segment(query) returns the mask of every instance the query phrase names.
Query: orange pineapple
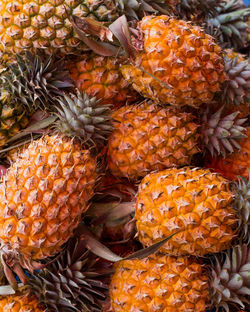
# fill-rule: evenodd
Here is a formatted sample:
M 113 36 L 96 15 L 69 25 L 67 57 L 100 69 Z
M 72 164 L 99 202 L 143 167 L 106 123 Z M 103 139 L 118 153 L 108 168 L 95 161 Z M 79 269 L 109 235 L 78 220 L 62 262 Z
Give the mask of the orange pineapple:
M 207 169 L 203 169 L 186 167 L 181 169 L 174 168 L 165 170 L 158 173 L 152 173 L 146 176 L 140 184 L 136 202 L 136 207 L 135 218 L 140 242 L 145 246 L 149 246 L 169 236 L 174 233 L 176 233 L 160 250 L 169 254 L 178 255 L 183 255 L 190 254 L 200 256 L 206 254 L 219 252 L 230 247 L 232 243 L 233 238 L 237 235 L 246 241 L 250 241 L 249 228 L 249 210 L 248 197 L 247 193 L 250 185 L 243 182 L 238 184 L 236 190 L 232 187 L 230 182 L 217 173 L 213 173 Z
M 51 136 L 46 136 L 37 141 L 32 142 L 28 147 L 12 165 L 5 176 L 3 182 L 0 186 L 0 196 L 1 200 L 0 207 L 0 236 L 2 243 L 3 249 L 11 253 L 14 251 L 19 253 L 19 257 L 25 261 L 46 258 L 58 252 L 60 248 L 69 238 L 80 221 L 82 213 L 87 210 L 87 201 L 93 194 L 93 186 L 97 176 L 96 169 L 96 160 L 92 158 L 89 151 L 82 148 L 80 143 L 72 139 L 59 135 L 53 135 Z
M 113 311 L 118 312 L 130 312 L 134 311 L 147 312 L 159 311 L 160 312 L 203 312 L 214 307 L 218 309 L 223 307 L 228 312 L 231 305 L 245 308 L 248 303 L 247 296 L 250 287 L 249 280 L 250 249 L 244 245 L 235 247 L 232 251 L 227 251 L 225 257 L 219 256 L 215 257 L 215 263 L 209 266 L 196 258 L 188 257 L 176 257 L 159 254 L 151 255 L 143 259 L 125 260 L 115 264 L 115 272 L 112 278 L 110 288 L 110 294 Z
M 46 309 L 39 305 L 39 303 L 36 297 L 35 296 L 28 293 L 19 293 L 17 294 L 5 296 L 0 296 L 0 310 L 4 312 L 44 312 L 47 310 Z
M 70 75 L 74 82 L 76 87 L 81 91 L 85 91 L 88 95 L 96 97 L 97 99 L 101 99 L 101 104 L 112 104 L 116 108 L 118 108 L 124 104 L 132 102 L 138 98 L 138 94 L 130 87 L 128 83 L 123 77 L 120 71 L 118 61 L 116 58 L 99 56 L 91 54 L 93 55 L 87 55 L 76 61 L 72 61 L 67 65 L 70 72 Z
M 20 273 L 22 267 L 32 270 L 37 265 L 34 261 L 46 258 L 54 255 L 60 250 L 62 245 L 72 236 L 74 230 L 80 222 L 83 214 L 88 209 L 88 200 L 94 195 L 94 185 L 98 176 L 97 169 L 96 149 L 102 145 L 111 129 L 109 107 L 104 105 L 100 106 L 94 98 L 90 98 L 85 94 L 78 92 L 78 95 L 66 95 L 58 98 L 58 119 L 54 126 L 58 133 L 52 132 L 33 142 L 25 149 L 11 166 L 0 185 L 0 221 L 1 257 L 9 281 L 13 283 L 9 271 L 5 268 L 9 266 Z M 19 277 L 25 279 L 24 274 Z
M 206 146 L 212 154 L 221 153 L 225 154 L 228 147 L 230 152 L 233 148 L 231 142 L 242 137 L 239 131 L 245 129 L 241 127 L 242 120 L 234 121 L 236 116 L 221 116 L 221 110 L 211 116 L 205 116 L 203 121 L 197 120 L 193 114 L 184 112 L 180 108 L 164 107 L 146 101 L 138 105 L 122 107 L 112 114 L 113 120 L 114 130 L 109 138 L 108 143 L 107 160 L 109 168 L 113 175 L 119 177 L 125 177 L 134 180 L 144 176 L 149 172 L 176 166 L 190 165 L 194 155 L 200 151 L 202 144 Z
M 240 144 L 241 149 L 225 157 L 215 157 L 217 158 L 209 157 L 206 160 L 206 167 L 213 169 L 217 172 L 221 173 L 222 175 L 231 180 L 236 180 L 240 176 L 248 178 L 249 174 L 250 166 L 250 127 L 247 127 L 245 133 L 247 137 L 239 141 L 239 146 Z
M 194 26 L 190 23 L 163 15 L 158 17 L 150 16 L 144 17 L 138 25 L 137 30 L 141 33 L 140 44 L 136 46 L 138 51 L 135 54 L 133 64 L 130 64 L 122 66 L 122 72 L 125 78 L 132 84 L 136 91 L 140 93 L 147 98 L 151 98 L 156 102 L 164 104 L 171 104 L 177 106 L 183 106 L 188 105 L 197 108 L 203 103 L 210 103 L 216 92 L 220 91 L 223 83 L 226 78 L 224 71 L 224 62 L 221 49 L 210 35 L 205 34 L 204 30 L 200 27 Z

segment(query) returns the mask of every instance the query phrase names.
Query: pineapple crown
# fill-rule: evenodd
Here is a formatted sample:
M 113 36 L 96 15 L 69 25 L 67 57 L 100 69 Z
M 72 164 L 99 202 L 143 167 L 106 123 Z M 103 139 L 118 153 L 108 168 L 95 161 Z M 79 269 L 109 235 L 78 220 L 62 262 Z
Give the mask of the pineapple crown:
M 250 14 L 250 8 L 245 8 L 241 0 L 231 0 L 227 1 L 223 1 L 220 6 L 216 6 L 217 14 L 212 17 L 207 19 L 205 27 L 208 33 L 216 37 L 220 43 L 224 46 L 228 47 L 241 48 L 247 46 L 247 31 L 248 29 L 247 18 Z
M 250 102 L 250 87 L 249 89 L 250 81 L 250 61 L 241 54 L 235 52 L 231 50 L 228 50 L 224 57 L 225 65 L 225 70 L 227 74 L 229 79 L 225 82 L 224 91 L 224 98 L 227 103 L 239 105 L 243 103 L 247 103 Z
M 32 111 L 38 108 L 44 109 L 54 105 L 54 101 L 53 97 L 62 94 L 63 90 L 73 87 L 73 83 L 72 83 L 68 73 L 63 67 L 64 60 L 57 60 L 52 56 L 47 56 L 39 51 L 35 54 L 28 52 L 24 55 L 16 55 L 16 61 L 6 64 L 6 70 L 1 74 L 0 78 L 2 82 L 2 88 L 11 94 L 13 99 L 17 102 L 25 105 Z
M 176 4 L 174 9 L 175 13 L 176 14 L 182 19 L 191 20 L 193 19 L 198 20 L 203 19 L 207 17 L 212 17 L 216 15 L 217 15 L 217 10 L 222 7 L 225 1 L 226 0 L 186 0 L 184 1 L 171 1 L 175 4 Z
M 66 312 L 83 311 L 89 311 L 98 312 L 102 311 L 101 306 L 108 294 L 107 289 L 108 289 L 106 272 L 103 273 L 101 268 L 98 264 L 98 258 L 91 253 L 88 249 L 86 249 L 84 240 L 79 237 L 74 237 L 69 242 L 66 249 L 58 258 L 39 273 L 35 274 L 33 279 L 30 279 L 30 285 L 34 293 L 38 298 L 40 303 L 45 304 L 49 310 L 58 312 L 62 311 Z
M 217 311 L 222 306 L 226 312 L 229 312 L 229 305 L 240 305 L 244 310 L 245 304 L 249 304 L 247 297 L 250 293 L 250 248 L 246 245 L 240 245 L 242 246 L 237 246 L 223 254 L 214 257 L 215 261 L 211 274 L 209 274 L 210 278 L 211 292 L 211 296 L 212 306 L 215 306 Z
M 213 157 L 220 154 L 224 156 L 228 153 L 232 153 L 235 149 L 239 149 L 241 148 L 237 141 L 247 136 L 243 133 L 245 129 L 242 125 L 245 123 L 246 119 L 236 119 L 239 112 L 235 112 L 231 114 L 224 116 L 222 114 L 224 107 L 221 107 L 218 111 L 211 115 L 209 112 L 209 107 L 207 107 L 207 111 L 203 114 L 201 122 L 201 131 L 202 141 Z
M 238 184 L 237 181 L 234 185 L 236 195 L 235 200 L 235 207 L 238 214 L 238 221 L 239 219 L 238 226 L 238 236 L 240 241 L 249 244 L 250 242 L 250 170 L 249 172 L 249 176 L 248 180 L 244 178 L 240 177 L 238 179 Z
M 155 1 L 149 0 L 115 0 L 116 3 L 120 11 L 120 15 L 124 14 L 126 15 L 128 19 L 134 19 L 138 20 L 142 18 L 145 15 L 162 13 L 160 14 L 165 14 L 169 13 L 168 8 L 166 4 L 166 0 L 153 0 Z
M 98 100 L 94 97 L 90 97 L 84 92 L 80 92 L 78 89 L 76 94 L 65 94 L 57 99 L 59 106 L 57 106 L 57 115 L 60 119 L 55 123 L 55 127 L 62 133 L 69 136 L 75 136 L 80 138 L 84 140 L 87 145 L 96 145 L 98 146 L 103 145 L 104 142 L 108 137 L 112 130 L 111 117 L 111 112 L 110 105 L 99 105 L 100 100 Z

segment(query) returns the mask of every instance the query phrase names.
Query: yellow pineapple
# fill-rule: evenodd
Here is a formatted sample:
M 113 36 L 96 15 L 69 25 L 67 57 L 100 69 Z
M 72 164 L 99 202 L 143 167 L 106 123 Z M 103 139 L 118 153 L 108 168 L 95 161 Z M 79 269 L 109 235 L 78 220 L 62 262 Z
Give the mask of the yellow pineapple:
M 119 1 L 115 0 L 24 0 L 0 0 L 0 50 L 8 54 L 15 54 L 26 50 L 33 51 L 38 48 L 44 49 L 48 53 L 60 52 L 62 54 L 77 53 L 81 54 L 83 49 L 87 50 L 89 49 L 80 39 L 72 23 L 72 17 L 75 16 L 83 18 L 87 18 L 85 26 L 92 19 L 101 22 L 111 22 L 119 16 L 124 14 L 133 19 L 137 16 L 142 16 L 147 12 L 150 14 L 160 12 L 165 6 L 165 0 L 157 0 L 155 4 L 150 0 L 141 1 L 137 0 L 131 2 L 126 0 Z
M 84 46 L 75 32 L 70 21 L 70 16 L 75 15 L 81 17 L 89 17 L 104 21 L 112 20 L 117 16 L 114 3 L 110 0 L 102 1 L 90 0 L 75 0 L 71 1 L 59 0 L 29 0 L 25 1 L 19 0 L 12 1 L 6 0 L 0 1 L 0 50 L 13 54 L 28 50 L 33 50 L 38 48 L 42 48 L 48 53 L 59 51 L 64 54 L 73 52 L 78 50 L 82 50 Z
M 125 260 L 115 264 L 115 272 L 112 278 L 110 288 L 111 303 L 114 312 L 126 312 L 130 311 L 151 312 L 155 311 L 164 312 L 202 312 L 215 307 L 218 309 L 224 307 L 228 312 L 230 306 L 237 306 L 242 308 L 246 308 L 248 303 L 247 296 L 250 287 L 249 280 L 250 249 L 245 245 L 235 247 L 232 251 L 228 251 L 225 256 L 215 256 L 216 264 L 208 266 L 204 264 L 196 258 L 188 257 L 177 257 L 159 254 L 151 255 L 144 259 Z
M 250 187 L 250 183 L 241 182 L 233 188 L 230 182 L 217 173 L 213 173 L 207 169 L 185 167 L 181 169 L 174 168 L 165 170 L 158 173 L 151 173 L 144 178 L 139 186 L 139 189 L 136 201 L 135 219 L 140 241 L 144 246 L 149 246 L 169 236 L 174 233 L 176 233 L 160 250 L 166 253 L 176 255 L 183 255 L 190 254 L 200 256 L 210 253 L 214 253 L 219 252 L 230 247 L 234 238 L 238 235 L 238 239 L 242 238 L 249 243 L 250 238 L 249 231 L 249 201 L 247 193 Z

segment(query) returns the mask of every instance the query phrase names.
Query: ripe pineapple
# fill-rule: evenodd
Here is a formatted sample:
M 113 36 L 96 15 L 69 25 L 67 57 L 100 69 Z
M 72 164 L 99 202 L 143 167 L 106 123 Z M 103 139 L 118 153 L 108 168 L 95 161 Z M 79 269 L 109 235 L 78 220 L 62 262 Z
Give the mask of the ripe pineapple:
M 184 255 L 188 254 L 200 256 L 211 253 L 219 252 L 230 247 L 234 238 L 241 239 L 247 242 L 250 240 L 249 201 L 248 195 L 250 184 L 243 181 L 233 187 L 230 182 L 217 173 L 213 173 L 207 169 L 185 167 L 181 169 L 174 168 L 165 170 L 158 173 L 151 173 L 144 178 L 139 186 L 138 196 L 137 194 L 135 217 L 140 242 L 145 246 L 149 246 L 169 236 L 174 233 L 176 233 L 160 250 L 163 252 L 174 255 Z
M 0 131 L 0 148 L 5 145 L 8 140 L 16 134 L 22 129 L 23 129 L 28 125 L 29 119 L 28 120 L 29 115 L 27 111 L 25 111 L 24 107 L 15 103 L 12 99 L 10 93 L 3 89 L 0 92 L 0 118 L 1 122 Z
M 198 259 L 189 257 L 176 257 L 158 254 L 153 255 L 141 260 L 128 260 L 122 261 L 116 264 L 110 287 L 111 304 L 115 312 L 125 312 L 132 311 L 149 312 L 156 311 L 163 312 L 167 311 L 190 312 L 203 312 L 214 307 L 218 308 L 224 308 L 229 312 L 229 307 L 234 305 L 244 308 L 248 301 L 246 295 L 249 295 L 250 285 L 249 279 L 250 249 L 245 245 L 235 247 L 232 251 L 228 251 L 224 257 L 220 256 L 215 257 L 215 264 L 206 267 Z
M 221 174 L 230 180 L 237 180 L 240 175 L 245 178 L 249 178 L 250 162 L 250 127 L 247 127 L 245 132 L 247 137 L 239 141 L 239 144 L 241 148 L 240 150 L 225 157 L 219 157 L 215 158 L 211 157 L 207 157 L 205 165 L 210 168 Z
M 69 18 L 73 15 L 81 17 L 89 17 L 97 19 L 101 21 L 107 21 L 112 20 L 118 16 L 115 11 L 115 6 L 112 0 L 99 1 L 93 0 L 78 0 L 72 1 L 58 0 L 45 0 L 41 1 L 35 0 L 29 0 L 25 1 L 17 0 L 13 1 L 7 0 L 2 0 L 0 3 L 0 50 L 15 54 L 26 50 L 33 51 L 38 48 L 44 49 L 46 53 L 54 53 L 58 51 L 64 54 L 71 53 L 84 48 L 84 46 L 79 39 L 74 30 Z
M 76 61 L 70 61 L 67 67 L 70 72 L 70 76 L 79 90 L 84 91 L 89 95 L 103 100 L 100 102 L 103 104 L 112 104 L 114 108 L 118 108 L 124 104 L 135 101 L 138 97 L 137 93 L 131 88 L 120 72 L 118 60 L 116 58 L 106 57 L 90 54 L 84 56 Z
M 88 50 L 88 47 L 81 42 L 71 22 L 71 16 L 77 16 L 83 18 L 90 18 L 102 22 L 111 22 L 120 15 L 125 14 L 132 19 L 137 18 L 137 15 L 142 16 L 147 12 L 151 14 L 156 13 L 164 9 L 165 0 L 149 0 L 144 1 L 138 0 L 134 1 L 120 0 L 75 0 L 71 1 L 65 0 L 26 0 L 25 2 L 21 0 L 0 0 L 0 50 L 12 54 L 19 53 L 26 50 L 33 51 L 38 48 L 44 49 L 46 53 L 53 53 L 60 52 L 61 54 L 82 53 L 82 50 Z
M 58 106 L 58 114 L 60 118 L 55 125 L 59 133 L 53 132 L 30 144 L 10 167 L 0 186 L 0 223 L 1 257 L 8 278 L 13 283 L 9 273 L 8 266 L 20 272 L 20 266 L 32 270 L 35 266 L 34 260 L 39 260 L 56 254 L 73 233 L 73 231 L 81 220 L 81 216 L 88 208 L 87 203 L 94 192 L 94 185 L 97 178 L 97 160 L 91 150 L 85 148 L 93 144 L 94 140 L 98 146 L 110 132 L 109 117 L 109 106 L 100 107 L 94 98 L 90 99 L 85 95 L 78 94 L 78 96 L 66 96 L 60 99 L 60 109 Z M 22 274 L 20 278 L 26 278 Z
M 216 92 L 220 91 L 223 83 L 226 78 L 224 71 L 224 63 L 221 49 L 215 42 L 214 38 L 206 34 L 201 27 L 192 25 L 191 23 L 162 15 L 157 17 L 149 16 L 144 17 L 141 22 L 138 23 L 137 30 L 140 34 L 140 42 L 135 43 L 137 50 L 134 57 L 133 64 L 123 65 L 121 70 L 126 80 L 130 82 L 137 92 L 141 93 L 144 97 L 152 99 L 157 103 L 170 104 L 177 106 L 183 106 L 188 105 L 197 108 L 203 103 L 210 103 Z M 118 22 L 114 27 L 125 27 Z
M 134 180 L 144 176 L 149 172 L 156 170 L 162 170 L 170 167 L 187 165 L 191 164 L 194 155 L 201 150 L 202 145 L 205 145 L 213 155 L 217 153 L 225 154 L 227 150 L 230 152 L 237 147 L 235 141 L 243 136 L 239 133 L 244 129 L 241 125 L 243 120 L 234 120 L 237 114 L 223 117 L 221 117 L 221 110 L 209 117 L 205 114 L 202 121 L 195 120 L 195 116 L 190 113 L 186 113 L 177 108 L 159 106 L 146 101 L 138 105 L 122 107 L 112 114 L 114 130 L 109 138 L 108 142 L 107 161 L 108 167 L 113 175 L 119 177 L 125 177 Z
M 0 310 L 4 312 L 43 312 L 47 311 L 45 308 L 40 305 L 36 297 L 28 292 L 24 292 L 20 291 L 16 294 L 5 296 L 0 296 Z

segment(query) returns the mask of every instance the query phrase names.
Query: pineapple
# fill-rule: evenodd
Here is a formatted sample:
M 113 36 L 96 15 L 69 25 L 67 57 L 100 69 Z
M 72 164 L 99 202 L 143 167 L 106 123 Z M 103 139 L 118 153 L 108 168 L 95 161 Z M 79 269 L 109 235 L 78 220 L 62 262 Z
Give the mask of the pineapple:
M 114 130 L 108 140 L 107 163 L 112 174 L 117 177 L 126 177 L 132 180 L 136 180 L 150 172 L 176 166 L 182 166 L 191 164 L 194 155 L 198 153 L 204 144 L 213 155 L 217 153 L 225 155 L 227 151 L 232 152 L 237 146 L 236 140 L 244 137 L 240 134 L 244 129 L 241 125 L 244 120 L 235 120 L 238 113 L 223 117 L 221 115 L 221 109 L 211 116 L 205 114 L 202 121 L 195 120 L 195 116 L 190 113 L 186 113 L 177 108 L 159 106 L 150 102 L 145 101 L 139 105 L 121 107 L 121 108 L 112 114 Z
M 54 53 L 59 51 L 62 54 L 66 54 L 79 51 L 86 47 L 82 44 L 74 30 L 70 20 L 70 16 L 75 15 L 81 17 L 89 17 L 97 19 L 101 21 L 107 21 L 112 20 L 117 17 L 114 2 L 111 0 L 100 1 L 92 0 L 76 0 L 72 1 L 58 0 L 42 0 L 44 1 L 32 0 L 25 1 L 17 0 L 13 1 L 7 0 L 2 0 L 0 3 L 0 50 L 13 54 L 19 53 L 26 50 L 33 51 L 39 48 L 44 49 L 46 53 Z
M 170 104 L 177 106 L 183 106 L 188 105 L 197 108 L 203 103 L 210 103 L 216 92 L 220 91 L 223 83 L 226 78 L 224 71 L 224 62 L 221 49 L 215 42 L 214 38 L 206 34 L 201 27 L 192 25 L 191 23 L 162 15 L 157 17 L 151 16 L 146 16 L 138 23 L 136 32 L 140 34 L 135 43 L 133 42 L 137 49 L 132 64 L 124 64 L 121 69 L 126 80 L 131 83 L 135 90 L 140 93 L 145 97 L 153 100 L 157 103 Z M 118 20 L 116 24 L 112 29 L 125 27 Z
M 18 133 L 22 129 L 24 129 L 28 125 L 29 119 L 29 113 L 25 110 L 23 106 L 19 104 L 19 105 L 13 101 L 11 95 L 6 90 L 2 89 L 0 92 L 0 118 L 1 122 L 0 133 L 0 148 L 4 146 L 9 139 Z
M 130 311 L 151 312 L 156 311 L 163 312 L 167 311 L 190 312 L 204 312 L 207 308 L 211 309 L 216 306 L 216 309 L 223 308 L 228 312 L 230 306 L 236 306 L 244 308 L 248 301 L 246 295 L 249 295 L 250 283 L 249 279 L 250 249 L 245 245 L 235 247 L 232 251 L 228 251 L 224 257 L 220 256 L 215 257 L 216 262 L 205 269 L 205 264 L 195 258 L 181 257 L 177 257 L 159 254 L 152 255 L 142 260 L 128 260 L 122 261 L 116 264 L 110 287 L 111 304 L 115 312 L 126 312 Z
M 4 312 L 43 312 L 47 311 L 45 308 L 40 305 L 37 299 L 34 295 L 29 292 L 20 291 L 15 294 L 6 296 L 0 296 L 0 310 Z
M 116 58 L 106 57 L 91 54 L 87 54 L 76 61 L 74 60 L 68 63 L 67 67 L 70 72 L 70 76 L 79 90 L 84 91 L 90 96 L 94 96 L 99 99 L 102 99 L 101 104 L 112 104 L 114 108 L 118 108 L 124 104 L 137 100 L 138 96 L 136 92 L 131 88 L 120 72 L 118 60 Z
M 239 142 L 241 149 L 236 152 L 229 155 L 225 157 L 219 157 L 215 158 L 211 157 L 207 157 L 205 165 L 210 168 L 221 174 L 230 180 L 237 180 L 239 176 L 246 178 L 248 178 L 249 174 L 250 166 L 250 127 L 246 127 L 246 133 L 247 137 L 243 139 Z
M 213 173 L 208 169 L 184 167 L 180 169 L 173 168 L 162 171 L 158 173 L 152 173 L 146 176 L 140 184 L 136 202 L 135 217 L 139 240 L 145 246 L 149 246 L 169 236 L 174 233 L 177 233 L 170 240 L 161 247 L 160 251 L 174 255 L 185 255 L 189 254 L 198 256 L 202 256 L 206 254 L 219 252 L 230 247 L 234 238 L 238 235 L 237 240 L 242 240 L 248 242 L 250 241 L 249 200 L 248 195 L 250 184 L 240 180 L 239 184 L 232 186 L 229 181 L 217 173 Z
M 119 16 L 125 13 L 130 18 L 138 18 L 137 13 L 140 17 L 146 12 L 151 14 L 156 13 L 164 9 L 165 0 L 149 0 L 144 1 L 138 0 L 133 1 L 121 0 L 74 0 L 70 1 L 66 0 L 26 0 L 25 2 L 21 0 L 1 0 L 0 5 L 0 50 L 12 54 L 20 53 L 27 50 L 34 51 L 37 49 L 44 49 L 46 53 L 54 53 L 67 54 L 76 53 L 81 54 L 83 50 L 88 50 L 88 47 L 82 43 L 71 22 L 72 16 L 77 16 L 83 18 L 88 18 L 103 22 L 111 22 Z
M 97 177 L 97 160 L 94 154 L 96 148 L 90 148 L 95 140 L 98 148 L 110 132 L 111 128 L 109 124 L 109 106 L 99 106 L 95 99 L 78 95 L 60 97 L 59 101 L 58 114 L 60 118 L 55 125 L 57 132 L 55 130 L 30 144 L 10 167 L 0 186 L 1 205 L 0 210 L 0 223 L 1 257 L 8 279 L 13 283 L 9 271 L 9 267 L 20 273 L 21 267 L 31 270 L 37 267 L 35 262 L 54 255 L 60 250 L 62 245 L 72 236 L 74 230 L 81 220 L 81 216 L 88 208 L 87 203 L 94 193 L 94 187 Z M 20 278 L 25 279 L 24 275 L 20 274 Z

